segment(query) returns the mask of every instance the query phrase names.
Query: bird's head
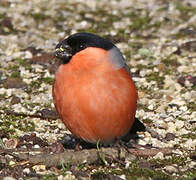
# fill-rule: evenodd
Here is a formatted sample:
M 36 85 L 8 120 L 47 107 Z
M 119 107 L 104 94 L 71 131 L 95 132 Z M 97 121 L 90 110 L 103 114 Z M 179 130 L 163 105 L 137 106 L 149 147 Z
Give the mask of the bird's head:
M 108 51 L 114 47 L 116 46 L 112 43 L 112 42 L 94 34 L 88 33 L 77 33 L 75 34 L 74 34 L 65 39 L 58 44 L 57 45 L 55 51 L 55 56 L 58 58 L 65 64 L 69 62 L 71 60 L 72 56 L 81 51 L 89 47 L 92 47 L 101 48 Z

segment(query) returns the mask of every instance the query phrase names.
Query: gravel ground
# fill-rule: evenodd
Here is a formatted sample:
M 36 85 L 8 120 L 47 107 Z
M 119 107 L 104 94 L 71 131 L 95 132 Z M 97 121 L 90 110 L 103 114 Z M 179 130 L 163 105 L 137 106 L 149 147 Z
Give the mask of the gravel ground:
M 147 132 L 139 132 L 138 145 L 148 145 L 159 148 L 168 147 L 173 149 L 172 155 L 165 156 L 162 152 L 153 157 L 138 158 L 134 161 L 127 161 L 125 166 L 115 163 L 108 165 L 82 165 L 75 167 L 65 166 L 49 169 L 43 165 L 31 166 L 16 162 L 11 156 L 6 155 L 6 162 L 0 161 L 0 179 L 8 176 L 12 179 L 26 178 L 39 179 L 139 179 L 196 179 L 196 156 L 195 152 L 196 142 L 196 27 L 196 0 L 136 0 L 130 1 L 126 0 L 96 1 L 88 0 L 84 1 L 80 0 L 71 1 L 57 0 L 0 0 L 0 139 L 2 148 L 10 138 L 20 138 L 34 135 L 43 143 L 50 144 L 63 137 L 65 133 L 69 133 L 59 119 L 43 119 L 32 115 L 37 114 L 55 116 L 51 90 L 55 71 L 57 66 L 52 54 L 57 43 L 62 39 L 73 33 L 84 31 L 98 34 L 113 41 L 122 51 L 130 68 L 139 93 L 138 109 L 136 115 L 144 124 L 162 136 L 163 140 L 153 137 Z M 39 147 L 42 145 L 34 143 L 33 148 Z M 20 116 L 16 113 L 23 114 L 28 114 L 28 116 Z

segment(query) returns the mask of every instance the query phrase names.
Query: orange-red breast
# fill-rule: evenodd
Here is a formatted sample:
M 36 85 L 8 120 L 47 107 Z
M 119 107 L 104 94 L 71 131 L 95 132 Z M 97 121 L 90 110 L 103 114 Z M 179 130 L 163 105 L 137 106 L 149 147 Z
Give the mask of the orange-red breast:
M 55 75 L 55 81 L 53 87 L 53 96 L 56 109 L 66 127 L 72 132 L 72 134 L 88 142 L 94 143 L 98 141 L 106 143 L 109 143 L 127 134 L 134 122 L 137 103 L 137 91 L 134 82 L 132 81 L 129 69 L 119 49 L 111 42 L 96 35 L 89 33 L 76 33 L 61 41 L 56 47 L 55 56 L 60 59 L 62 64 L 59 67 Z

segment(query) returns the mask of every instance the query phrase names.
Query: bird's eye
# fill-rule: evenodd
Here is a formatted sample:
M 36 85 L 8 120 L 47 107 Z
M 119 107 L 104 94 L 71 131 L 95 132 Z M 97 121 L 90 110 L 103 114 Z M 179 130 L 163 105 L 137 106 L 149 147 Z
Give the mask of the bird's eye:
M 84 44 L 80 44 L 79 47 L 80 49 L 84 49 L 85 47 L 85 45 Z

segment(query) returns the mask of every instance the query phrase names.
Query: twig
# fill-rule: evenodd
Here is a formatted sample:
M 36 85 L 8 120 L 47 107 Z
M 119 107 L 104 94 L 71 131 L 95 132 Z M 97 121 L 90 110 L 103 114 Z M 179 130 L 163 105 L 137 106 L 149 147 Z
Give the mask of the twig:
M 29 153 L 22 151 L 20 154 L 18 150 L 16 155 L 15 153 L 14 156 L 22 160 L 27 160 L 32 164 L 44 164 L 49 167 L 54 166 L 60 166 L 63 164 L 69 164 L 67 163 L 74 165 L 85 163 L 90 164 L 88 165 L 101 161 L 100 154 L 105 156 L 107 160 L 116 161 L 116 159 L 124 159 L 129 157 L 133 157 L 133 155 L 138 156 L 153 156 L 157 154 L 158 152 L 162 152 L 164 155 L 168 155 L 172 153 L 172 150 L 167 148 L 153 149 L 129 149 L 128 153 L 124 148 L 120 148 L 121 153 L 119 158 L 119 153 L 117 149 L 115 148 L 101 148 L 99 152 L 97 149 L 93 149 L 78 151 L 70 150 L 66 150 L 62 153 L 56 154 L 44 153 L 40 153 L 36 155 L 30 155 Z
M 135 155 L 136 156 L 154 156 L 158 153 L 161 152 L 165 155 L 169 155 L 172 154 L 172 149 L 166 148 L 160 148 L 156 149 L 150 148 L 152 149 L 129 149 L 129 152 Z
M 0 154 L 15 153 L 22 153 L 37 152 L 43 152 L 43 148 L 33 148 L 29 149 L 25 148 L 21 148 L 7 149 L 0 148 Z

